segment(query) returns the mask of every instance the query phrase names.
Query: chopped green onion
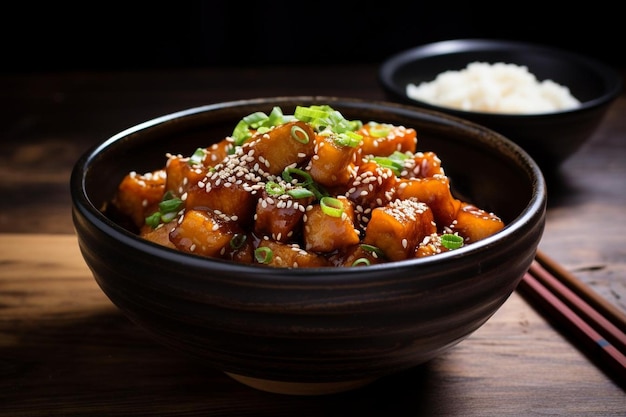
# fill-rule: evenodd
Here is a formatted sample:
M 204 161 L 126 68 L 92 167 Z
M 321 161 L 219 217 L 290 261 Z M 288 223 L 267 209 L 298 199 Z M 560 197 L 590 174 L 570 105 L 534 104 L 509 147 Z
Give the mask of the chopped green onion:
M 307 107 L 297 106 L 294 112 L 294 117 L 310 124 L 319 132 L 326 130 L 330 130 L 336 133 L 345 133 L 345 132 L 358 130 L 362 125 L 362 121 L 349 121 L 338 111 L 327 105 L 314 105 Z
M 360 244 L 361 249 L 362 249 L 373 254 L 377 257 L 381 258 L 385 256 L 381 249 L 375 246 L 367 244 Z
M 145 224 L 155 229 L 161 222 L 167 223 L 173 220 L 176 216 L 178 211 L 184 204 L 182 200 L 174 195 L 171 191 L 167 191 L 162 198 L 161 202 L 158 203 L 159 210 L 153 213 L 145 218 Z
M 320 205 L 323 212 L 327 215 L 334 217 L 341 217 L 344 211 L 344 207 L 342 203 L 339 199 L 330 196 L 326 196 L 320 199 Z
M 456 249 L 461 247 L 462 245 L 463 247 L 463 239 L 461 236 L 454 234 L 443 234 L 441 237 L 441 244 L 446 248 L 450 250 Z
M 334 138 L 334 142 L 342 146 L 355 147 L 359 145 L 363 137 L 359 134 L 355 133 L 351 131 L 347 131 L 342 133 L 338 133 Z
M 356 259 L 353 263 L 352 266 L 356 266 L 363 265 L 368 266 L 371 264 L 369 260 L 366 258 L 358 258 L 360 259 Z
M 283 123 L 284 117 L 282 110 L 279 106 L 274 106 L 268 118 L 267 123 L 268 126 L 277 126 Z
M 302 188 L 298 188 L 292 189 L 287 191 L 287 194 L 296 199 L 311 197 L 315 195 L 313 192 L 308 189 Z
M 194 165 L 202 164 L 203 161 L 206 155 L 206 150 L 203 148 L 197 148 L 194 152 L 190 157 L 188 163 L 193 166 Z
M 369 124 L 370 128 L 369 127 L 369 132 L 372 137 L 379 138 L 387 137 L 391 131 L 391 126 L 387 124 L 382 124 L 374 122 L 370 122 Z
M 398 151 L 395 151 L 390 155 L 386 157 L 379 156 L 371 158 L 381 166 L 388 168 L 392 170 L 396 176 L 400 176 L 404 166 L 405 160 L 409 158 L 409 155 Z
M 309 190 L 314 194 L 316 199 L 319 200 L 325 196 L 329 195 L 328 191 L 322 186 L 319 184 L 315 183 L 311 183 L 306 186 L 308 190 Z
M 375 157 L 371 159 L 373 159 L 376 163 L 382 167 L 388 168 L 388 169 L 392 170 L 395 175 L 398 176 L 400 175 L 404 164 L 403 164 L 388 157 Z
M 260 263 L 265 264 L 269 264 L 271 261 L 273 257 L 273 251 L 268 247 L 259 247 L 255 249 L 254 254 L 256 260 Z
M 298 142 L 303 143 L 301 144 L 306 144 L 308 143 L 310 139 L 308 133 L 303 129 L 299 126 L 295 125 L 291 127 L 291 137 Z
M 270 181 L 266 183 L 265 189 L 268 194 L 274 196 L 282 195 L 285 191 L 284 187 L 276 182 Z
M 294 112 L 294 116 L 299 120 L 307 122 L 311 122 L 316 120 L 328 118 L 329 114 L 330 113 L 321 106 L 311 106 L 309 107 L 297 106 Z
M 169 212 L 165 213 L 162 213 L 160 218 L 161 222 L 166 223 L 170 223 L 168 222 L 173 221 L 177 214 L 176 212 Z
M 158 211 L 145 218 L 145 224 L 149 226 L 154 229 L 155 228 L 160 224 L 161 218 L 161 213 Z
M 287 167 L 282 173 L 282 178 L 286 181 L 293 184 L 298 184 L 306 186 L 313 183 L 313 180 L 310 174 L 305 171 L 301 169 L 291 167 Z M 298 176 L 303 178 L 303 182 L 299 182 L 294 176 Z
M 159 203 L 159 208 L 160 212 L 164 214 L 167 213 L 176 212 L 182 207 L 183 203 L 183 201 L 179 198 L 173 198 L 165 200 L 164 200 Z
M 259 111 L 250 114 L 242 119 L 248 126 L 254 129 L 255 129 L 262 125 L 262 122 L 268 120 L 268 116 L 264 113 Z
M 252 137 L 248 123 L 241 119 L 235 127 L 231 136 L 233 137 L 235 146 L 239 146 L 243 144 L 246 140 Z
M 243 233 L 236 233 L 231 239 L 229 243 L 231 248 L 236 250 L 241 248 L 245 243 L 247 239 L 247 235 Z

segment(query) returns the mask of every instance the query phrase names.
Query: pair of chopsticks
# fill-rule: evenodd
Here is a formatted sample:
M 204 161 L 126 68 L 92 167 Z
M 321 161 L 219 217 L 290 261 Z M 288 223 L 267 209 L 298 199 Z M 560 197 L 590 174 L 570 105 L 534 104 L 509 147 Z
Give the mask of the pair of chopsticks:
M 517 288 L 530 302 L 534 302 L 547 313 L 546 318 L 554 324 L 560 326 L 574 342 L 578 346 L 583 349 L 590 359 L 603 369 L 622 386 L 626 386 L 626 314 L 598 294 L 553 260 L 538 250 L 534 260 Z

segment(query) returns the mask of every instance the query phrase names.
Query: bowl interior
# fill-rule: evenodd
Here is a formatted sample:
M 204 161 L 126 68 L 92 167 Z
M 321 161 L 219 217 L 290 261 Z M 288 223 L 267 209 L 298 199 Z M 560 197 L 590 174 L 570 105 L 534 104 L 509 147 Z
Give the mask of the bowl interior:
M 198 147 L 209 145 L 231 134 L 234 126 L 244 116 L 258 110 L 269 112 L 274 105 L 280 106 L 286 114 L 292 113 L 296 105 L 304 105 L 326 103 L 341 111 L 346 118 L 394 123 L 416 128 L 418 135 L 418 150 L 436 152 L 442 160 L 456 196 L 500 215 L 506 223 L 510 223 L 524 212 L 533 198 L 535 176 L 541 175 L 525 152 L 511 142 L 494 132 L 466 121 L 390 103 L 375 103 L 329 97 L 298 97 L 278 99 L 262 99 L 205 106 L 161 117 L 129 129 L 109 139 L 87 155 L 80 164 L 84 170 L 84 191 L 90 205 L 99 210 L 103 209 L 114 194 L 117 186 L 125 174 L 131 171 L 146 172 L 163 167 L 166 153 L 189 155 Z

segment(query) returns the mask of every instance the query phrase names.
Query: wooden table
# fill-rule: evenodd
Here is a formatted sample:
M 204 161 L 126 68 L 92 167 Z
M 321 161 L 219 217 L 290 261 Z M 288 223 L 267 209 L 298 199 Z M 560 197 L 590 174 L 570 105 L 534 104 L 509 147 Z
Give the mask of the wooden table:
M 216 68 L 174 71 L 0 75 L 0 96 L 2 101 L 0 159 L 0 416 L 97 416 L 101 415 L 192 416 L 321 416 L 372 415 L 518 416 L 541 415 L 586 416 L 626 416 L 626 392 L 516 292 L 482 328 L 444 355 L 416 369 L 382 379 L 362 389 L 330 396 L 302 397 L 271 394 L 249 388 L 216 371 L 158 345 L 123 316 L 100 291 L 79 253 L 70 217 L 69 176 L 74 161 L 90 146 L 132 125 L 163 114 L 218 101 L 277 95 L 325 95 L 385 99 L 377 81 L 376 66 L 355 66 L 304 68 Z M 626 95 L 621 95 L 589 144 L 564 164 L 556 177 L 549 179 L 549 205 L 546 231 L 539 248 L 626 312 L 626 224 L 624 220 L 626 200 Z

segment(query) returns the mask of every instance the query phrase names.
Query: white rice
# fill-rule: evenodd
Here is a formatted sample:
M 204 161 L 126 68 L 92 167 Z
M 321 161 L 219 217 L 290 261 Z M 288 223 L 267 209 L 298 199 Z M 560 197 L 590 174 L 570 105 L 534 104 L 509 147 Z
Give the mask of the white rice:
M 465 68 L 459 71 L 447 71 L 440 73 L 432 82 L 423 82 L 419 85 L 408 84 L 406 88 L 407 95 L 411 98 L 440 106 L 469 111 L 515 114 L 534 114 L 552 112 L 570 109 L 580 106 L 580 101 L 571 94 L 569 88 L 558 84 L 551 80 L 538 81 L 535 75 L 529 72 L 527 67 L 499 62 L 492 64 L 481 62 L 471 62 Z

